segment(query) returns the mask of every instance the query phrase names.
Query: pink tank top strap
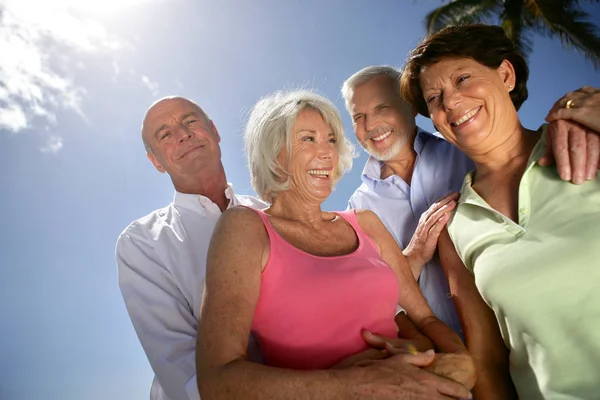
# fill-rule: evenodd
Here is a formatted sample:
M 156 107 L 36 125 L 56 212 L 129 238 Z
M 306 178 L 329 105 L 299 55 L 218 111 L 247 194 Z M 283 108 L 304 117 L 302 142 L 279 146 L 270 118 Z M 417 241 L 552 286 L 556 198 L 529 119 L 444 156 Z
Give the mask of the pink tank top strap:
M 359 223 L 357 218 L 355 209 L 351 209 L 346 211 L 336 212 L 335 213 L 346 220 L 352 227 L 356 233 L 359 238 L 359 241 L 376 252 L 379 255 L 378 247 L 368 235 L 364 231 L 361 227 Z

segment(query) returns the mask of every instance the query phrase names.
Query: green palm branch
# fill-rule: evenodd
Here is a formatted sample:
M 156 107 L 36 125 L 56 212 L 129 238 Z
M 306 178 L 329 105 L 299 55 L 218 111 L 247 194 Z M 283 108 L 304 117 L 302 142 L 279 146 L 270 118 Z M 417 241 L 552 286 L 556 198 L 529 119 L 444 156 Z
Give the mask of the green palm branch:
M 531 53 L 532 47 L 532 34 L 538 34 L 552 38 L 558 38 L 562 44 L 578 52 L 591 62 L 595 69 L 600 69 L 600 30 L 592 21 L 591 15 L 581 8 L 581 3 L 600 3 L 600 0 L 452 0 L 427 14 L 425 20 L 426 30 L 430 34 L 439 30 L 446 26 L 464 23 L 475 23 L 480 22 L 498 24 L 503 27 L 507 35 L 525 56 Z

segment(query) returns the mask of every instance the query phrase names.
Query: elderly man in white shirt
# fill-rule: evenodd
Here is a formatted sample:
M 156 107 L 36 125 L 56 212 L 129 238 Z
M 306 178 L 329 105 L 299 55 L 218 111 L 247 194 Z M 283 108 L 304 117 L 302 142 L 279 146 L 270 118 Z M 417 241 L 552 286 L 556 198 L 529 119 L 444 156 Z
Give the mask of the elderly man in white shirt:
M 225 209 L 240 204 L 264 209 L 265 204 L 253 197 L 236 195 L 227 181 L 221 158 L 219 134 L 214 124 L 197 104 L 183 98 L 171 97 L 159 100 L 148 109 L 142 127 L 142 136 L 148 157 L 159 172 L 169 174 L 175 188 L 175 195 L 171 204 L 131 223 L 118 238 L 116 250 L 120 288 L 130 317 L 143 348 L 155 373 L 150 395 L 151 400 L 199 399 L 196 378 L 195 352 L 198 321 L 203 292 L 207 250 L 216 221 Z

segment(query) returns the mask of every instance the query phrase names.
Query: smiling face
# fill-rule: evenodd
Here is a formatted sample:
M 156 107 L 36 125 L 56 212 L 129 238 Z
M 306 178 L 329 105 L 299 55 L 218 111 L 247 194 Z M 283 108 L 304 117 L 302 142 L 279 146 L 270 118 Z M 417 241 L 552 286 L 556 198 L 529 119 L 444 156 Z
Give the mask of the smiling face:
M 411 144 L 416 131 L 415 114 L 411 108 L 400 96 L 394 82 L 389 77 L 383 76 L 378 76 L 354 88 L 348 103 L 357 140 L 366 151 L 375 158 L 381 161 L 391 160 L 403 152 L 412 150 L 406 144 Z
M 506 139 L 506 134 L 511 134 L 518 124 L 518 116 L 509 94 L 515 83 L 515 75 L 511 63 L 505 60 L 497 69 L 487 67 L 470 58 L 448 58 L 423 68 L 419 78 L 420 83 L 430 116 L 435 126 L 446 139 L 470 155 L 481 154 L 496 146 Z
M 210 173 L 213 168 L 219 166 L 221 154 L 219 144 L 220 138 L 215 126 L 205 115 L 197 105 L 183 98 L 169 98 L 160 101 L 153 105 L 147 112 L 143 123 L 142 134 L 145 141 L 150 148 L 148 152 L 148 157 L 159 172 L 167 172 L 173 180 L 190 175 L 196 174 L 205 170 Z
M 336 144 L 337 140 L 331 128 L 325 121 L 318 111 L 309 108 L 299 112 L 291 132 L 291 154 L 286 163 L 281 163 L 287 166 L 287 171 L 291 174 L 289 190 L 295 192 L 295 195 L 307 200 L 315 200 L 319 203 L 323 202 L 331 193 L 335 182 L 335 170 L 338 164 L 338 152 Z M 286 156 L 282 153 L 282 159 Z

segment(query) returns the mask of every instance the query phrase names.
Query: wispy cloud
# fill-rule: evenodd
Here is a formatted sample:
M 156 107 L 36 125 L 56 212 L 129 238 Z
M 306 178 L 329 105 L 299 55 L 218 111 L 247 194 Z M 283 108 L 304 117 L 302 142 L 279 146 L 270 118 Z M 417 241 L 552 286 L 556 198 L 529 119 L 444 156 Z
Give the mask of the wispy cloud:
M 99 23 L 86 15 L 93 15 L 104 7 L 121 7 L 150 0 L 0 0 L 0 130 L 16 132 L 32 127 L 34 120 L 45 121 L 45 125 L 57 122 L 56 114 L 58 110 L 70 110 L 84 116 L 81 103 L 86 93 L 85 89 L 74 81 L 75 72 L 79 64 L 74 61 L 75 54 L 101 52 L 114 52 L 125 44 L 108 34 L 107 30 Z M 62 146 L 62 139 L 55 136 L 49 139 L 48 152 L 57 152 Z M 152 90 L 157 90 L 158 85 L 146 78 L 147 82 L 142 82 Z M 113 63 L 113 72 L 118 75 L 121 70 L 118 64 Z
M 158 83 L 151 81 L 147 76 L 143 75 L 141 78 L 142 83 L 149 89 L 154 96 L 158 96 Z
M 61 137 L 53 135 L 52 135 L 50 136 L 49 136 L 46 143 L 40 150 L 43 153 L 50 153 L 55 154 L 63 147 L 64 139 Z

